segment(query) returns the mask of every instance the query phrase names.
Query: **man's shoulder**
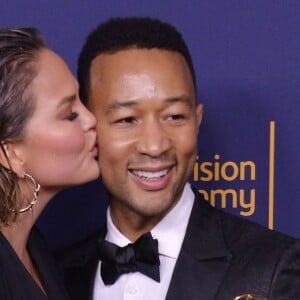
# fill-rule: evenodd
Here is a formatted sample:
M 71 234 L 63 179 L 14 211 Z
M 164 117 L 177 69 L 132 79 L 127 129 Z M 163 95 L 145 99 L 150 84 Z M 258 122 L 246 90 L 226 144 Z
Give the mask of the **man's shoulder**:
M 225 295 L 229 292 L 228 287 L 233 289 L 237 288 L 237 294 L 240 289 L 244 289 L 250 291 L 256 291 L 258 287 L 261 292 L 272 295 L 279 295 L 283 294 L 283 290 L 289 290 L 292 296 L 284 299 L 299 299 L 294 297 L 294 295 L 299 296 L 300 247 L 300 241 L 297 239 L 282 233 L 269 229 L 265 226 L 258 224 L 247 219 L 232 215 L 220 209 L 211 206 L 209 202 L 196 195 L 196 200 L 192 216 L 194 225 L 191 230 L 198 233 L 205 234 L 200 227 L 204 223 L 196 219 L 198 214 L 205 218 L 205 230 L 210 232 L 206 236 L 207 240 L 213 234 L 217 235 L 211 240 L 217 240 L 215 244 L 223 246 L 227 251 L 228 268 L 224 278 L 220 295 Z
M 264 225 L 259 224 L 253 221 L 238 216 L 232 215 L 226 212 L 218 210 L 222 224 L 224 235 L 231 243 L 235 243 L 242 242 L 248 246 L 252 245 L 256 243 L 260 246 L 264 246 L 284 248 L 289 246 L 297 241 L 296 239 L 290 236 L 275 230 L 271 230 Z
M 233 215 L 223 210 L 211 206 L 209 202 L 197 196 L 195 201 L 199 201 L 199 209 L 207 210 L 207 213 L 218 220 L 222 229 L 225 242 L 230 249 L 238 249 L 240 250 L 244 248 L 259 249 L 269 249 L 275 251 L 281 252 L 290 247 L 295 243 L 299 243 L 299 240 L 280 232 L 270 229 L 263 225 L 254 222 L 248 219 Z
M 219 216 L 222 226 L 224 240 L 229 250 L 231 259 L 230 267 L 228 269 L 226 278 L 224 279 L 223 286 L 224 291 L 219 293 L 222 295 L 232 285 L 232 281 L 236 281 L 237 286 L 243 286 L 244 283 L 250 291 L 259 286 L 264 293 L 269 293 L 270 298 L 274 299 L 281 295 L 286 293 L 290 295 L 283 299 L 298 299 L 299 293 L 300 249 L 300 240 L 274 230 L 271 230 L 264 226 L 240 217 L 234 216 L 220 210 L 214 209 Z M 243 274 L 241 278 L 239 276 Z

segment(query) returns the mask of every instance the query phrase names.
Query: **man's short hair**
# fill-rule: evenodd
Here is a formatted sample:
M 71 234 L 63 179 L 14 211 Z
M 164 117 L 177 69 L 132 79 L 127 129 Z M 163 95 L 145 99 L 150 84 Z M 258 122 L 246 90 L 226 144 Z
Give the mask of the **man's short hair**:
M 83 102 L 87 101 L 90 85 L 90 70 L 91 64 L 94 58 L 101 54 L 106 53 L 112 54 L 119 51 L 132 48 L 145 49 L 155 48 L 159 49 L 172 51 L 180 53 L 185 59 L 190 70 L 196 91 L 196 78 L 191 56 L 188 48 L 181 34 L 174 26 L 156 19 L 145 17 L 130 17 L 128 18 L 112 18 L 101 24 L 89 34 L 78 58 L 78 69 L 77 74 L 80 87 L 80 97 Z

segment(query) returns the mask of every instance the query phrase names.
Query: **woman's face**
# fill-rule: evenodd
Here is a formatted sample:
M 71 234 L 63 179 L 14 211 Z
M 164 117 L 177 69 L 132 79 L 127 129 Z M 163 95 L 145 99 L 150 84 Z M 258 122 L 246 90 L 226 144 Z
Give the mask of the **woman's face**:
M 78 83 L 63 60 L 57 55 L 49 49 L 42 49 L 38 57 L 37 64 L 37 75 L 33 80 L 28 89 L 33 98 L 35 105 L 33 114 L 28 121 L 26 125 L 24 138 L 16 146 L 24 170 L 34 176 L 44 189 L 49 189 L 60 190 L 61 188 L 84 183 L 99 177 L 99 168 L 96 159 L 98 152 L 96 144 L 96 120 L 93 114 L 87 110 L 80 101 L 78 94 Z

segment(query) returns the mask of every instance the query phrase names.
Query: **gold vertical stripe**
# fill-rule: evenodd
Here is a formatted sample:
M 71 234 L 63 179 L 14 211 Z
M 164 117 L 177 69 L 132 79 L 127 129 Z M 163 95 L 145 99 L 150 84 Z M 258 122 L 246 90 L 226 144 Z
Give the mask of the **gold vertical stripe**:
M 275 153 L 275 121 L 271 121 L 270 124 L 270 129 L 269 150 L 269 215 L 268 226 L 270 229 L 274 229 L 274 173 Z

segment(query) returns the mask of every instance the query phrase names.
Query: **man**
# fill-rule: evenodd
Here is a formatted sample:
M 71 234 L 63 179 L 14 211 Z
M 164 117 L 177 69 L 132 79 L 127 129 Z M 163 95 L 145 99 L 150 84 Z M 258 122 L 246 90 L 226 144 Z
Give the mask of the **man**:
M 103 230 L 68 252 L 64 262 L 66 283 L 73 299 L 223 299 L 232 299 L 243 294 L 256 294 L 272 299 L 300 299 L 300 244 L 295 240 L 252 223 L 227 214 L 212 207 L 187 183 L 193 169 L 197 150 L 197 137 L 202 115 L 202 105 L 196 103 L 196 78 L 189 51 L 184 41 L 175 28 L 168 24 L 148 18 L 110 19 L 90 34 L 81 52 L 78 71 L 81 98 L 95 114 L 98 119 L 99 164 L 101 168 L 102 179 L 110 196 L 110 205 L 107 212 L 107 224 Z M 158 246 L 159 257 L 154 256 Z M 147 258 L 145 252 L 151 252 Z

